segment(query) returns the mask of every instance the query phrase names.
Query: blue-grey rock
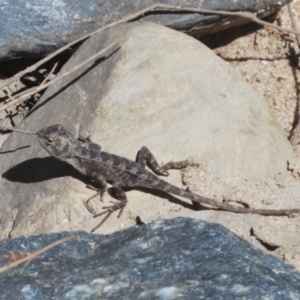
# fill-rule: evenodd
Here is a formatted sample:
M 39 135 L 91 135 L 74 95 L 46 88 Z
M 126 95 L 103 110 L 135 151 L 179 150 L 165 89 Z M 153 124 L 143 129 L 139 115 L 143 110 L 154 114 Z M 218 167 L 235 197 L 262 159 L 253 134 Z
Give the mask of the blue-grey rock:
M 71 235 L 77 236 L 80 240 L 69 241 L 46 252 L 26 266 L 19 266 L 0 275 L 0 299 L 157 299 L 291 299 L 300 299 L 300 274 L 278 259 L 264 253 L 218 224 L 185 218 L 178 218 L 170 220 L 157 222 L 147 225 L 134 227 L 108 235 L 94 235 L 82 232 L 61 233 L 24 237 L 3 241 L 0 246 L 0 264 L 5 264 L 3 257 L 6 251 L 5 244 L 15 253 L 21 250 L 22 244 L 32 252 L 61 238 Z
M 133 13 L 157 3 L 157 1 L 151 0 L 130 1 L 128 0 L 123 1 L 89 0 L 84 1 L 68 0 L 37 0 L 24 2 L 23 0 L 0 0 L 0 60 L 7 60 L 21 57 L 32 58 L 47 54 L 87 33 L 106 25 Z M 150 21 L 195 34 L 202 30 L 214 31 L 215 26 L 218 30 L 223 22 L 234 24 L 233 18 L 240 23 L 240 18 L 237 19 L 226 16 L 206 15 L 183 13 L 174 13 L 160 12 L 153 15 L 143 16 L 140 20 Z M 226 10 L 235 11 L 241 10 L 248 11 L 256 11 L 267 8 L 267 14 L 274 12 L 274 7 L 278 7 L 291 1 L 289 0 L 284 0 L 280 2 L 273 0 L 240 0 L 236 1 L 226 0 L 213 1 L 209 0 L 188 1 L 178 0 L 163 0 L 159 3 L 165 4 L 195 8 L 200 7 L 208 9 Z

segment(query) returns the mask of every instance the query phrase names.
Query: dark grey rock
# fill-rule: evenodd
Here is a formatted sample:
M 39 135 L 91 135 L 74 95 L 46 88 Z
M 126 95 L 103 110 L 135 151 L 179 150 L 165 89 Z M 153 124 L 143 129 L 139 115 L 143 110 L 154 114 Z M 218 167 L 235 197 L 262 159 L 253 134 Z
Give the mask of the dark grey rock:
M 27 266 L 19 266 L 0 275 L 0 299 L 161 299 L 300 299 L 299 273 L 278 259 L 264 253 L 218 224 L 184 218 L 170 220 L 157 222 L 147 225 L 134 227 L 108 235 L 94 235 L 83 232 L 60 233 L 19 238 L 5 241 L 13 252 L 19 252 L 22 244 L 33 252 L 61 238 L 71 235 L 79 236 L 81 241 L 69 241 L 50 250 L 34 260 Z M 2 241 L 0 248 L 0 264 L 5 264 L 3 257 L 6 251 Z
M 157 1 L 151 0 L 131 1 L 127 0 L 123 1 L 89 0 L 84 1 L 64 0 L 37 0 L 33 1 L 13 0 L 10 1 L 0 0 L 0 60 L 7 60 L 22 57 L 30 58 L 47 54 L 85 34 L 152 5 L 157 3 Z M 196 34 L 199 30 L 208 29 L 212 31 L 215 26 L 219 29 L 220 23 L 230 23 L 234 18 L 221 16 L 177 13 L 164 13 L 166 12 L 143 17 L 143 20 L 155 22 L 172 27 L 172 28 Z M 284 0 L 280 2 L 273 0 L 241 0 L 237 1 L 225 0 L 213 1 L 209 0 L 195 1 L 171 0 L 162 0 L 160 3 L 178 6 L 178 5 L 195 8 L 200 7 L 208 9 L 214 9 L 236 11 L 234 10 L 256 11 L 268 7 L 268 13 L 273 13 L 273 8 L 290 2 L 290 0 Z

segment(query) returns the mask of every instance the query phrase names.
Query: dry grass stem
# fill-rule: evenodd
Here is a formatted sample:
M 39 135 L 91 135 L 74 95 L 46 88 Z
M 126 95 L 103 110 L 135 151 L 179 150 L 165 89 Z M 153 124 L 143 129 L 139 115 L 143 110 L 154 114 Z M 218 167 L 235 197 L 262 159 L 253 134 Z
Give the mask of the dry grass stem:
M 76 239 L 76 237 L 74 236 L 70 236 L 56 241 L 53 243 L 29 255 L 11 263 L 0 268 L 0 273 L 2 273 L 16 266 L 25 262 L 28 262 L 37 257 L 43 253 L 58 245 L 68 241 L 71 240 Z
M 56 68 L 58 64 L 58 62 L 56 62 L 49 73 L 48 74 L 45 78 L 40 85 L 41 86 L 48 81 L 48 80 L 52 75 Z
M 86 39 L 95 34 L 99 33 L 104 30 L 111 27 L 137 19 L 142 16 L 153 11 L 181 11 L 197 13 L 210 14 L 224 15 L 240 17 L 246 18 L 251 20 L 261 25 L 273 28 L 290 33 L 295 34 L 300 34 L 300 32 L 292 29 L 286 28 L 269 23 L 259 19 L 254 13 L 246 12 L 235 12 L 197 8 L 193 8 L 160 4 L 158 3 L 141 10 L 135 13 L 129 15 L 117 21 L 111 23 L 81 37 L 57 50 L 35 64 L 18 73 L 12 77 L 8 79 L 4 80 L 0 86 L 0 90 L 1 89 L 6 86 L 19 79 L 26 74 L 32 72 L 37 69 L 37 68 L 57 55 L 68 49 L 74 45 Z
M 15 100 L 8 102 L 10 103 L 5 104 L 0 107 L 0 111 L 2 111 L 14 105 L 17 105 L 21 103 L 31 96 L 55 83 L 61 79 L 71 74 L 88 63 L 99 58 L 100 57 L 108 50 L 118 45 L 117 43 L 113 43 L 109 45 L 109 46 L 98 52 L 86 60 L 76 66 L 72 69 L 68 71 L 67 71 L 44 84 L 37 87 L 33 87 L 33 88 L 27 90 L 26 93 L 22 94 L 22 96 L 15 98 Z
M 13 131 L 25 134 L 36 135 L 36 133 L 34 132 L 25 131 L 18 129 L 14 128 L 1 125 L 0 124 L 0 128 L 2 128 L 6 130 Z

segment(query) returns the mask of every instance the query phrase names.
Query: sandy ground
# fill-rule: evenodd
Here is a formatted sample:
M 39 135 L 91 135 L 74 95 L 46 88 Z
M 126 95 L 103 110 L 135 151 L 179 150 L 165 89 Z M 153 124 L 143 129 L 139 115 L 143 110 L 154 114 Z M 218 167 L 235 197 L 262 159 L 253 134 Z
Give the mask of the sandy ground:
M 250 26 L 240 30 L 244 30 L 245 36 L 237 38 L 233 41 L 226 45 L 215 48 L 215 53 L 236 67 L 257 92 L 259 92 L 270 105 L 278 122 L 282 127 L 288 137 L 290 136 L 295 118 L 295 113 L 299 99 L 298 91 L 299 87 L 299 48 L 294 35 L 290 37 L 288 35 L 275 33 L 273 29 L 261 29 L 257 30 L 252 33 L 248 33 L 251 29 L 255 30 L 255 28 Z M 289 28 L 292 28 L 291 19 L 287 7 L 284 7 L 276 18 L 274 24 Z M 291 5 L 296 25 L 298 24 L 300 31 L 300 1 L 296 0 Z
M 296 160 L 289 162 L 289 178 L 277 178 L 271 179 L 266 182 L 249 182 L 232 178 L 223 179 L 211 171 L 208 167 L 204 165 L 197 169 L 191 168 L 183 172 L 183 182 L 194 192 L 218 200 L 227 199 L 257 207 L 262 203 L 272 205 L 272 208 L 291 208 L 300 206 L 300 130 L 294 130 L 298 121 L 299 101 L 299 48 L 295 37 L 273 31 L 269 29 L 257 29 L 257 26 L 246 26 L 245 28 L 232 30 L 212 37 L 208 37 L 206 43 L 221 57 L 236 67 L 256 91 L 260 93 L 269 104 L 273 111 L 276 119 L 293 145 L 298 156 Z M 300 216 L 289 218 L 268 217 L 264 219 L 257 217 L 251 219 L 252 225 L 248 224 L 244 226 L 251 230 L 245 238 L 267 252 L 277 256 L 300 270 Z M 292 28 L 291 19 L 286 6 L 278 15 L 274 23 L 286 27 Z M 296 23 L 300 30 L 300 0 L 291 3 L 292 12 Z M 231 230 L 243 237 L 242 231 L 237 222 L 228 226 Z M 220 223 L 226 223 L 225 217 Z M 212 217 L 212 221 L 216 221 L 216 217 Z

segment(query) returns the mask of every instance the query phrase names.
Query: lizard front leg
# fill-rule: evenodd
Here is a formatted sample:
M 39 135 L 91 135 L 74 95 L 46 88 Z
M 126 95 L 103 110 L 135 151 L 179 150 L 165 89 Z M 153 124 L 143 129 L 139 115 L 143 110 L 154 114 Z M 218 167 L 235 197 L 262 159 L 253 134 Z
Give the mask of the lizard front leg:
M 85 186 L 90 189 L 95 190 L 98 192 L 89 198 L 84 202 L 83 202 L 88 211 L 93 214 L 97 214 L 94 210 L 88 203 L 93 199 L 99 195 L 100 195 L 100 201 L 103 201 L 102 197 L 104 193 L 107 189 L 107 184 L 105 178 L 100 174 L 98 174 L 95 179 L 96 183 L 99 187 L 100 188 L 96 188 L 90 185 Z M 101 150 L 101 146 L 95 143 L 94 144 L 90 138 L 91 137 L 85 137 L 79 136 L 77 140 L 81 143 L 81 145 L 89 149 L 90 150 L 100 151 Z
M 83 201 L 84 204 L 88 211 L 93 214 L 97 214 L 96 213 L 92 207 L 89 204 L 90 201 L 99 195 L 100 195 L 100 200 L 103 201 L 102 198 L 103 195 L 107 189 L 107 184 L 106 180 L 101 174 L 97 174 L 96 178 L 95 176 L 95 181 L 98 187 L 98 188 L 88 185 L 87 187 L 94 190 L 97 190 L 97 193 L 92 196 L 85 201 Z
M 114 193 L 116 197 L 119 201 L 111 201 L 109 202 L 114 204 L 110 206 L 106 206 L 102 207 L 104 211 L 100 213 L 93 216 L 94 218 L 99 216 L 106 215 L 105 216 L 101 222 L 94 228 L 93 228 L 91 232 L 93 232 L 101 226 L 110 216 L 114 211 L 120 210 L 119 215 L 118 213 L 118 218 L 121 216 L 124 209 L 127 204 L 128 200 L 126 195 L 123 189 L 115 183 L 111 189 Z
M 149 167 L 157 174 L 160 175 L 168 176 L 169 174 L 170 173 L 166 170 L 173 169 L 180 169 L 189 166 L 194 165 L 192 166 L 197 166 L 199 165 L 195 163 L 188 159 L 184 161 L 174 162 L 169 162 L 161 166 L 158 164 L 154 156 L 147 147 L 143 146 L 138 153 L 137 157 L 136 162 L 142 166 L 145 167 L 148 162 Z
M 81 145 L 87 147 L 85 148 L 92 149 L 98 151 L 102 150 L 101 149 L 101 146 L 91 141 L 90 137 L 84 137 L 80 136 L 79 135 L 78 140 L 81 144 Z

